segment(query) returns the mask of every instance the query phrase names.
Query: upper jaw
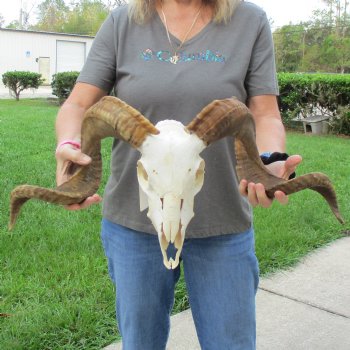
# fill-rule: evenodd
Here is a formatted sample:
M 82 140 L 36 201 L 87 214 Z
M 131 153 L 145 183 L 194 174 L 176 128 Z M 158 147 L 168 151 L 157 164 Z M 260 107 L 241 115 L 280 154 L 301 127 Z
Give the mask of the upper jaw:
M 165 266 L 169 269 L 175 269 L 179 265 L 184 239 L 184 233 L 182 233 L 182 227 L 181 222 L 177 224 L 178 229 L 176 234 L 172 234 L 169 240 L 163 229 L 163 224 L 161 225 L 162 227 L 161 231 L 158 234 L 161 249 L 163 257 L 163 262 Z M 174 247 L 176 250 L 175 258 L 172 257 L 168 258 L 168 253 L 169 247 Z

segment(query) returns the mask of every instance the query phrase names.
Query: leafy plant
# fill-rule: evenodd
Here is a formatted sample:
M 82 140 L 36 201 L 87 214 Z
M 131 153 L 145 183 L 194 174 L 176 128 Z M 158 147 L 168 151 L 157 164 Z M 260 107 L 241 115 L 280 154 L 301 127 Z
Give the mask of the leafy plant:
M 44 82 L 44 79 L 41 79 L 41 74 L 33 72 L 27 71 L 10 71 L 3 74 L 2 77 L 3 84 L 10 89 L 10 91 L 15 95 L 17 102 L 19 99 L 20 93 L 24 90 L 29 88 L 36 89 Z
M 79 72 L 75 71 L 70 71 L 72 72 L 65 72 L 57 73 L 53 75 L 53 79 L 51 85 L 52 89 L 52 93 L 58 97 L 59 101 L 60 105 L 61 104 L 66 100 L 73 88 L 76 82 Z
M 339 114 L 339 109 L 350 104 L 350 75 L 322 74 L 283 73 L 278 73 L 278 77 L 280 90 L 279 104 L 284 123 L 290 126 L 292 119 L 299 116 L 305 117 L 312 114 L 328 114 L 331 116 L 335 116 Z
M 350 108 L 340 108 L 339 111 L 339 115 L 333 117 L 329 124 L 331 129 L 332 133 L 346 135 L 350 136 Z

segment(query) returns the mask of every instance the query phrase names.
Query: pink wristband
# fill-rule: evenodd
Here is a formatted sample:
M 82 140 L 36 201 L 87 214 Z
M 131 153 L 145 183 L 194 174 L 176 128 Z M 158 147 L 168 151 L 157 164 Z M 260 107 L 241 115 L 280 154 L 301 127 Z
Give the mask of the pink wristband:
M 75 147 L 75 148 L 80 149 L 81 147 L 80 143 L 73 140 L 65 140 L 61 142 L 58 145 L 56 149 L 56 153 L 58 152 L 59 148 L 63 146 L 64 145 L 69 144 Z

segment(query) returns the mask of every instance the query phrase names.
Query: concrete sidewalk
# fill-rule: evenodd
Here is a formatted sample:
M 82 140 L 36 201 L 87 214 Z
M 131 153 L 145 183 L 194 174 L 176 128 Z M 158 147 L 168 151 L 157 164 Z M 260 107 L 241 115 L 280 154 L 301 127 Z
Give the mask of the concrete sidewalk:
M 312 253 L 293 269 L 278 273 L 268 278 L 261 279 L 260 286 L 257 296 L 257 350 L 350 350 L 350 237 L 346 237 Z M 171 317 L 171 330 L 167 350 L 200 350 L 190 310 Z M 109 345 L 105 350 L 118 350 L 122 349 L 121 343 Z

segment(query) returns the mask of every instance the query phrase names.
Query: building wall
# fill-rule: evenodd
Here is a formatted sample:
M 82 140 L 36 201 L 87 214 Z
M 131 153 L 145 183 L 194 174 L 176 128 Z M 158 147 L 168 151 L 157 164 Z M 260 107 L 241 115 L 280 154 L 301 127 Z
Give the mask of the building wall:
M 93 37 L 74 35 L 68 35 L 56 33 L 50 33 L 18 30 L 0 29 L 0 75 L 8 71 L 20 70 L 36 72 L 39 72 L 39 57 L 49 57 L 49 68 L 50 83 L 53 74 L 57 73 L 57 59 L 56 55 L 57 51 L 57 41 L 63 41 L 80 42 L 85 43 L 85 60 L 93 42 Z M 0 78 L 0 85 L 2 82 Z

